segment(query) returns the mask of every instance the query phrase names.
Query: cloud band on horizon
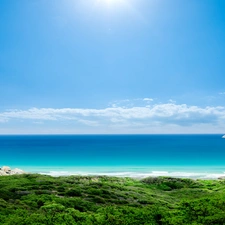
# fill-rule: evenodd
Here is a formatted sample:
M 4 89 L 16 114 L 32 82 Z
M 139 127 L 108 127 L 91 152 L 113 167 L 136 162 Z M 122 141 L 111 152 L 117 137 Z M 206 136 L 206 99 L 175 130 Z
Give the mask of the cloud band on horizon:
M 33 108 L 26 110 L 20 110 L 16 109 L 3 112 L 0 113 L 0 123 L 7 123 L 12 122 L 15 120 L 21 120 L 22 118 L 24 124 L 26 120 L 30 120 L 36 123 L 38 122 L 53 121 L 75 121 L 85 126 L 96 127 L 100 126 L 115 127 L 136 127 L 143 128 L 147 126 L 159 126 L 161 127 L 169 125 L 173 125 L 181 127 L 195 126 L 205 124 L 222 127 L 224 127 L 225 111 L 225 107 L 220 106 L 214 107 L 206 107 L 204 108 L 196 106 L 189 106 L 185 104 L 167 103 L 165 104 L 157 104 L 138 107 L 110 107 L 102 109 L 69 108 Z

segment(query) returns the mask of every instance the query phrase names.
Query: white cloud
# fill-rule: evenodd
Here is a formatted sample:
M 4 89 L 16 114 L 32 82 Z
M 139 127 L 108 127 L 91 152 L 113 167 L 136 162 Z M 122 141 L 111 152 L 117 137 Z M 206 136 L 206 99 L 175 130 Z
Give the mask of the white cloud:
M 151 98 L 144 98 L 143 101 L 150 101 L 150 102 L 154 100 Z
M 50 120 L 77 120 L 84 117 L 101 117 L 111 119 L 152 119 L 156 120 L 162 118 L 173 118 L 177 120 L 180 119 L 187 119 L 200 118 L 208 116 L 208 117 L 212 116 L 217 118 L 217 119 L 225 117 L 225 107 L 217 106 L 219 107 L 207 107 L 203 108 L 196 106 L 188 106 L 185 104 L 180 105 L 171 103 L 166 104 L 148 105 L 148 107 L 132 107 L 130 108 L 116 107 L 101 109 L 93 109 L 71 108 L 63 108 L 59 109 L 49 108 L 33 108 L 26 110 L 14 110 L 7 112 L 0 113 L 1 121 L 5 121 L 15 119 Z
M 119 107 L 125 108 L 128 107 L 130 108 L 136 106 L 142 106 L 147 103 L 149 104 L 155 100 L 151 98 L 135 98 L 133 99 L 125 99 L 114 101 L 109 104 L 109 106 L 114 108 Z
M 70 108 L 61 108 L 57 109 L 53 108 L 33 108 L 26 110 L 14 110 L 2 112 L 0 114 L 0 123 L 14 122 L 22 119 L 24 124 L 28 120 L 34 123 L 46 121 L 51 121 L 53 123 L 69 121 L 67 123 L 73 122 L 90 127 L 97 127 L 118 128 L 140 129 L 143 131 L 148 128 L 151 128 L 155 130 L 159 130 L 166 126 L 177 130 L 182 127 L 186 127 L 185 129 L 192 127 L 197 130 L 202 130 L 203 134 L 206 129 L 205 126 L 210 127 L 215 131 L 216 127 L 221 130 L 225 128 L 224 119 L 225 121 L 225 107 L 220 106 L 214 107 L 207 107 L 189 106 L 185 104 L 177 104 L 172 102 L 164 104 L 156 104 L 152 105 L 148 103 L 147 108 L 146 106 L 132 107 L 111 107 L 100 109 Z
M 90 126 L 98 126 L 99 125 L 97 121 L 93 121 L 89 120 L 80 119 L 77 121 L 85 125 Z

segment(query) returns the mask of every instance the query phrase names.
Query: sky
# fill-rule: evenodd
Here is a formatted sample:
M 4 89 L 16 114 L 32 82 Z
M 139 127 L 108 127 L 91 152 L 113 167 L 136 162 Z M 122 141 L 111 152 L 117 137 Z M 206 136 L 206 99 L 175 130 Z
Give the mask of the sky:
M 0 134 L 148 134 L 225 133 L 225 0 L 82 0 L 0 0 Z

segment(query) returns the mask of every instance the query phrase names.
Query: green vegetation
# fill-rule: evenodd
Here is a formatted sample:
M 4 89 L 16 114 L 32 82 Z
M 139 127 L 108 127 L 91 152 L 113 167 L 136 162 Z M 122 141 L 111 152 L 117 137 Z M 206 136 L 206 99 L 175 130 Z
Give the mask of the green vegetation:
M 0 177 L 0 225 L 50 225 L 54 224 L 59 225 L 89 225 L 93 224 L 100 225 L 139 225 L 143 224 L 148 225 L 198 225 L 216 225 L 225 224 L 225 181 L 221 180 L 196 180 L 172 178 L 167 177 L 149 178 L 141 180 L 137 180 L 129 178 L 121 178 L 100 176 L 96 177 L 86 176 L 55 177 L 33 174 L 5 176 Z

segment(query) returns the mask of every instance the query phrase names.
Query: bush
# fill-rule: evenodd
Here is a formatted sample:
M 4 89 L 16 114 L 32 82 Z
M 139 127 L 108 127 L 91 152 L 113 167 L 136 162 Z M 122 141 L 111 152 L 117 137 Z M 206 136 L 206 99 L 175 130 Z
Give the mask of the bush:
M 79 189 L 73 188 L 65 192 L 65 195 L 68 196 L 74 197 L 77 196 L 82 196 L 81 190 Z

